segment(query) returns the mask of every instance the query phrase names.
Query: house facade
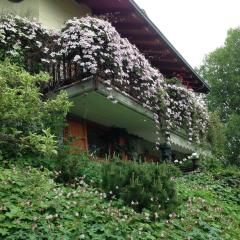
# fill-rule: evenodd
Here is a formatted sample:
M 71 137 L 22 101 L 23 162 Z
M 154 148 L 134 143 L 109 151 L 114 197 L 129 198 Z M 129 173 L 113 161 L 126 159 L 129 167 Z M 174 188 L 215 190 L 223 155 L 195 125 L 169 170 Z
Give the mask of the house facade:
M 74 76 L 74 70 L 71 65 L 68 70 L 64 70 L 64 74 L 58 74 L 54 68 L 53 80 L 59 83 L 58 88 L 54 87 L 54 94 L 63 89 L 67 92 L 73 104 L 68 117 L 68 126 L 64 132 L 65 136 L 72 136 L 76 138 L 74 145 L 85 151 L 94 152 L 98 157 L 103 158 L 107 155 L 119 154 L 124 159 L 130 159 L 139 158 L 151 161 L 157 161 L 167 158 L 180 158 L 195 151 L 195 147 L 188 139 L 184 131 L 170 131 L 171 150 L 167 145 L 163 134 L 156 134 L 156 125 L 153 112 L 144 106 L 134 94 L 125 94 L 117 88 L 113 88 L 111 94 L 116 103 L 108 100 L 108 91 L 101 79 L 93 77 L 82 79 Z M 188 88 L 198 93 L 208 93 L 209 89 L 208 85 L 204 82 L 151 21 L 143 10 L 141 10 L 133 0 L 34 0 L 3 0 L 0 4 L 4 12 L 9 12 L 37 19 L 41 23 L 47 28 L 52 29 L 59 29 L 63 25 L 65 21 L 72 17 L 97 16 L 105 16 L 113 25 L 123 38 L 126 38 L 139 49 L 155 68 L 159 70 L 165 78 L 170 78 L 177 77 Z M 156 138 L 160 139 L 161 147 L 161 152 L 155 148 Z

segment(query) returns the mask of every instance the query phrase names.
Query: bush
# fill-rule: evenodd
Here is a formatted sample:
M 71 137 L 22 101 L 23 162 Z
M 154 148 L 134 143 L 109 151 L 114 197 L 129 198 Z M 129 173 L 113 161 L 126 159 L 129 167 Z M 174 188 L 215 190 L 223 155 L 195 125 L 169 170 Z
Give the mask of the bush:
M 215 112 L 211 113 L 210 112 L 209 124 L 207 136 L 207 139 L 211 146 L 211 150 L 214 155 L 218 158 L 220 158 L 224 156 L 225 144 L 224 125 L 220 120 L 220 119 L 217 113 Z
M 4 61 L 6 58 L 10 58 L 12 63 L 14 63 L 28 71 L 38 73 L 41 68 L 42 70 L 42 64 L 41 60 L 46 57 L 49 47 L 52 43 L 53 36 L 51 32 L 41 26 L 41 24 L 32 20 L 15 15 L 5 14 L 1 14 L 0 19 L 0 61 Z
M 199 167 L 199 154 L 194 152 L 194 153 L 191 154 L 180 160 L 174 160 L 175 165 L 183 172 L 188 172 L 197 170 Z
M 43 73 L 35 75 L 31 75 L 17 66 L 12 65 L 7 61 L 0 65 L 0 149 L 0 159 L 3 158 L 7 159 L 31 153 L 38 155 L 38 154 L 49 155 L 56 154 L 57 150 L 57 137 L 63 126 L 66 115 L 70 106 L 70 102 L 69 102 L 66 94 L 62 93 L 52 99 L 42 100 L 42 95 L 37 85 L 40 82 L 45 82 L 49 80 L 49 76 Z
M 224 163 L 224 162 L 220 160 L 214 155 L 208 155 L 206 156 L 201 156 L 200 159 L 199 163 L 200 167 L 200 169 L 204 171 L 208 171 L 212 172 L 218 169 L 223 167 Z
M 177 205 L 177 200 L 176 191 L 174 183 L 170 178 L 173 177 L 173 173 L 174 166 L 166 164 L 148 164 L 150 163 L 139 164 L 135 162 L 126 162 L 119 160 L 121 161 L 116 161 L 107 163 L 103 165 L 102 176 L 102 186 L 109 198 L 115 197 L 120 198 L 127 204 L 131 206 L 138 211 L 142 211 L 144 208 L 156 211 L 161 214 L 164 214 Z M 179 174 L 179 172 L 176 168 L 174 171 Z
M 74 183 L 76 179 L 80 178 L 84 179 L 85 182 L 90 183 L 95 186 L 99 186 L 101 181 L 101 164 L 92 160 L 90 160 L 88 154 L 87 156 L 87 153 L 72 154 L 74 153 L 63 154 L 65 153 L 61 154 L 60 154 L 54 159 L 53 170 L 54 170 L 60 173 L 59 174 L 56 180 L 59 182 L 64 183 Z
M 230 162 L 228 163 L 234 164 L 240 166 L 240 126 L 240 115 L 234 114 L 230 116 L 228 121 L 226 125 L 225 131 L 226 139 L 226 159 Z
M 92 186 L 99 187 L 101 182 L 101 164 L 98 162 L 89 159 L 89 156 L 85 152 L 79 153 L 70 153 L 68 149 L 72 148 L 68 145 L 63 145 L 58 152 L 56 156 L 49 157 L 39 156 L 40 157 L 34 156 L 25 156 L 17 160 L 18 165 L 23 167 L 30 166 L 41 169 L 45 168 L 56 173 L 55 181 L 59 183 L 69 184 L 73 184 L 77 182 L 80 178 L 90 185 L 90 182 Z
M 193 163 L 191 159 L 187 159 L 187 160 L 182 162 L 182 163 L 177 165 L 182 172 L 190 172 L 196 169 L 193 169 Z
M 216 180 L 220 180 L 225 182 L 229 187 L 232 187 L 240 189 L 240 172 L 238 167 L 229 166 L 222 168 L 220 167 L 214 171 L 212 171 L 213 176 Z

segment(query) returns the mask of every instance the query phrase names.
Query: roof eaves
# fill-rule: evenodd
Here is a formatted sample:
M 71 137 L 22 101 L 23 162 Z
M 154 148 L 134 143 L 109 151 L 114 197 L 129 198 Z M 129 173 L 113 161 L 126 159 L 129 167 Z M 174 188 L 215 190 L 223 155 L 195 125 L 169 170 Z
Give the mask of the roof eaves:
M 160 37 L 160 38 L 164 40 L 164 41 L 177 56 L 195 76 L 197 78 L 201 81 L 203 85 L 207 88 L 208 92 L 210 91 L 210 87 L 199 75 L 191 66 L 182 56 L 176 49 L 163 34 L 159 29 L 150 19 L 144 12 L 137 4 L 134 0 L 129 0 L 129 1 L 137 11 L 144 19 L 155 31 Z

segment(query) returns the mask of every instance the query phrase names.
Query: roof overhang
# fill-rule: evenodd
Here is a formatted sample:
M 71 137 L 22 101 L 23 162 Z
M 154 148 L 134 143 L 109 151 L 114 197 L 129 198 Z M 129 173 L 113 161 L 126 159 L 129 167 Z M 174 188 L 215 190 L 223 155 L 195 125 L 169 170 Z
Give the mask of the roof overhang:
M 77 0 L 86 4 L 91 8 L 94 15 L 101 15 L 110 14 L 114 15 L 114 18 L 109 17 L 110 20 L 122 37 L 128 38 L 130 42 L 138 47 L 140 51 L 144 54 L 154 67 L 158 68 L 163 75 L 168 78 L 177 77 L 181 79 L 183 83 L 197 92 L 208 93 L 210 89 L 209 85 L 202 79 L 188 63 L 173 46 L 156 26 L 148 17 L 144 11 L 132 0 Z

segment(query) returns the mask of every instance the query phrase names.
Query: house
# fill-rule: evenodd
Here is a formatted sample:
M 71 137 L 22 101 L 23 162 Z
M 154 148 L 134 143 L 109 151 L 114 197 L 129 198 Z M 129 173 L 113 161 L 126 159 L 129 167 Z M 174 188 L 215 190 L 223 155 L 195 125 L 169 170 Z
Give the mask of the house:
M 71 110 L 68 117 L 68 127 L 65 131 L 65 135 L 70 135 L 77 138 L 75 145 L 86 151 L 95 152 L 99 157 L 103 157 L 107 154 L 119 153 L 125 159 L 136 158 L 140 157 L 147 160 L 158 161 L 164 158 L 180 158 L 195 151 L 195 147 L 187 137 L 186 133 L 180 130 L 170 131 L 171 148 L 166 144 L 166 140 L 163 134 L 156 133 L 156 126 L 154 112 L 143 104 L 131 91 L 126 94 L 116 87 L 111 90 L 111 97 L 117 101 L 115 103 L 107 98 L 108 94 L 108 90 L 101 79 L 91 76 L 83 79 L 75 73 L 78 71 L 72 65 L 64 62 L 62 67 L 56 66 L 49 71 L 53 78 L 50 88 L 56 92 L 62 89 L 66 90 L 74 105 Z M 10 12 L 35 18 L 47 28 L 52 29 L 56 29 L 61 28 L 65 21 L 72 17 L 81 17 L 89 15 L 98 16 L 105 16 L 112 24 L 123 38 L 127 38 L 129 42 L 137 46 L 140 52 L 148 59 L 152 66 L 159 70 L 165 78 L 172 78 L 177 77 L 188 88 L 197 93 L 209 93 L 209 87 L 178 52 L 151 21 L 143 10 L 132 0 L 34 0 L 2 0 L 0 4 L 4 12 Z M 156 139 L 159 139 L 162 151 L 157 150 L 155 147 Z

